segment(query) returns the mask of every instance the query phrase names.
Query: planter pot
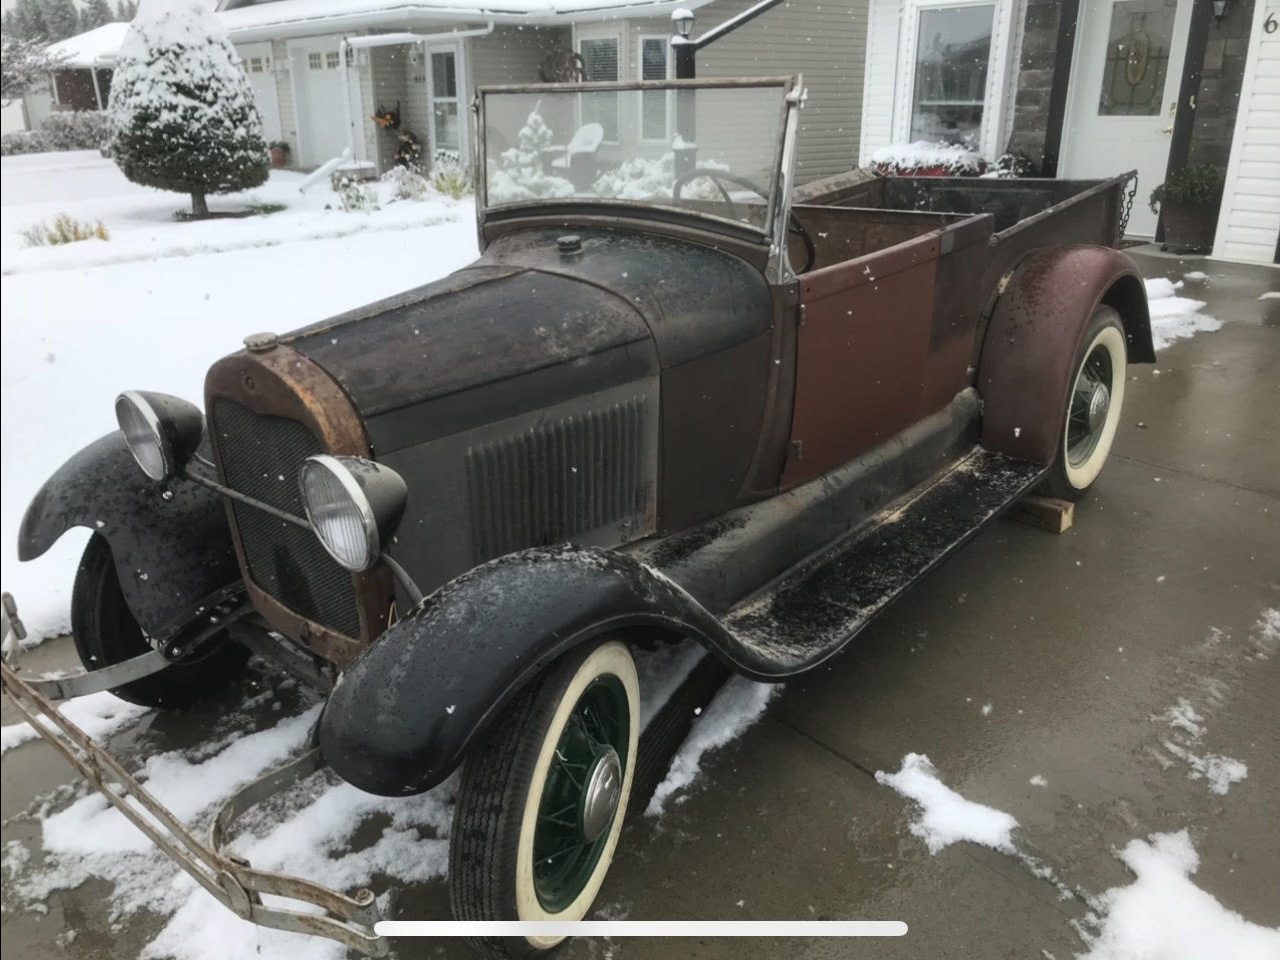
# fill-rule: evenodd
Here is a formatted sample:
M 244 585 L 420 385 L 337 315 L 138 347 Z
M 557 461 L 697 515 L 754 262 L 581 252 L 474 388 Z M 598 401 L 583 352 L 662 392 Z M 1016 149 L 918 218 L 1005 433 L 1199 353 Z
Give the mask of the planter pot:
M 287 153 L 284 149 L 277 147 L 272 147 L 269 151 L 272 167 L 277 168 L 284 167 L 287 161 Z
M 1164 244 L 1169 251 L 1177 253 L 1208 253 L 1212 248 L 1218 215 L 1217 204 L 1195 204 L 1173 201 L 1166 201 L 1161 204 L 1161 219 L 1164 229 Z

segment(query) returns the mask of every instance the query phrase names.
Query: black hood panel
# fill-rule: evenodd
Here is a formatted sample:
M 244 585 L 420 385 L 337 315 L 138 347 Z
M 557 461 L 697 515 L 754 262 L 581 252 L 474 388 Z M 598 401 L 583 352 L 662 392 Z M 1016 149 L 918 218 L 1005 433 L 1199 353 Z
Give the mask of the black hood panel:
M 581 250 L 565 253 L 556 243 L 565 230 L 532 229 L 498 238 L 477 262 L 438 281 L 308 327 L 281 339 L 322 366 L 341 384 L 367 422 L 375 452 L 388 452 L 622 383 L 653 377 L 661 371 L 751 340 L 770 327 L 769 290 L 760 272 L 739 258 L 711 247 L 628 231 L 580 229 Z

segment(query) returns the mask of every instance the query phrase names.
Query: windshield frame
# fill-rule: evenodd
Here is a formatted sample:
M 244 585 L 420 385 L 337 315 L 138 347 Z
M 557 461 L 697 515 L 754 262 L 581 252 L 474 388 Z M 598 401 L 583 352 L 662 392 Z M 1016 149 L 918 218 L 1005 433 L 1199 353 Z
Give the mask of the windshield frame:
M 701 227 L 761 243 L 777 244 L 777 223 L 785 223 L 785 211 L 778 208 L 786 202 L 784 183 L 790 183 L 791 171 L 785 168 L 793 154 L 788 145 L 795 137 L 794 111 L 799 104 L 799 82 L 796 76 L 770 76 L 644 81 L 589 81 L 566 83 L 487 85 L 477 89 L 472 108 L 476 202 L 477 224 L 483 248 L 486 221 L 539 217 L 550 212 L 580 211 L 584 214 L 605 213 L 635 219 L 667 220 L 673 217 Z M 545 198 L 493 205 L 488 202 L 487 147 L 485 132 L 486 99 L 489 95 L 582 93 L 615 91 L 620 93 L 651 90 L 744 89 L 774 87 L 782 93 L 773 158 L 774 173 L 765 198 L 766 220 L 761 227 L 713 214 L 672 206 L 606 197 Z

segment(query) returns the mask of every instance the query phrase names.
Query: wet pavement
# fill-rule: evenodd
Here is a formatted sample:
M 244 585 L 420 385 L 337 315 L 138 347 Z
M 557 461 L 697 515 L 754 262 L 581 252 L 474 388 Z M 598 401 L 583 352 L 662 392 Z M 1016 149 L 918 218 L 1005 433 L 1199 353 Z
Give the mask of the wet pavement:
M 667 940 L 570 943 L 558 956 L 576 958 L 955 957 L 1071 957 L 1085 948 L 1073 925 L 1087 913 L 1081 899 L 1132 880 L 1114 852 L 1132 839 L 1187 828 L 1202 860 L 1194 882 L 1255 924 L 1280 925 L 1280 724 L 1280 656 L 1251 657 L 1250 636 L 1262 611 L 1280 606 L 1280 300 L 1257 297 L 1280 286 L 1280 270 L 1137 254 L 1151 277 L 1204 270 L 1207 283 L 1188 282 L 1181 294 L 1203 300 L 1225 327 L 1170 346 L 1153 366 L 1132 367 L 1122 426 L 1110 463 L 1067 534 L 1055 535 L 1005 519 L 987 530 L 863 633 L 854 648 L 814 674 L 787 685 L 762 721 L 703 762 L 704 777 L 659 820 L 643 818 L 629 825 L 598 903 L 600 916 L 636 919 L 902 919 L 911 926 L 905 939 L 872 941 Z M 1012 857 L 962 842 L 933 855 L 908 829 L 914 806 L 873 779 L 876 770 L 897 770 L 907 752 L 927 753 L 949 787 L 1018 818 L 1018 843 L 1077 894 L 1068 900 Z M 48 915 L 5 911 L 3 953 L 19 959 L 134 957 L 162 925 L 158 917 L 135 916 L 113 931 L 100 882 L 50 898 Z M 1195 702 L 1205 719 L 1204 750 L 1246 761 L 1249 776 L 1219 796 L 1163 746 L 1171 728 L 1158 717 L 1182 696 Z M 4 841 L 34 839 L 36 825 L 13 814 L 70 777 L 53 752 L 42 745 L 13 750 L 3 761 Z M 171 743 L 199 739 L 200 720 L 157 721 L 145 734 Z M 403 913 L 445 909 L 442 884 L 432 884 L 405 899 Z M 422 943 L 402 947 L 399 956 L 472 956 L 464 947 Z M 67 666 L 68 643 L 46 644 L 27 663 Z M 57 939 L 69 927 L 80 933 L 64 947 Z

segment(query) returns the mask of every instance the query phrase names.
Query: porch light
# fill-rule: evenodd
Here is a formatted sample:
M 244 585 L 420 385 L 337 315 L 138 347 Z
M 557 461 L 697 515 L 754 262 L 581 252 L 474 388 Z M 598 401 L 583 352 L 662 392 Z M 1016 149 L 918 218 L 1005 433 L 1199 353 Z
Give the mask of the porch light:
M 1220 21 L 1226 17 L 1228 6 L 1228 0 L 1213 0 L 1213 11 L 1215 19 Z
M 682 7 L 677 9 L 672 12 L 671 17 L 674 27 L 680 37 L 687 40 L 691 34 L 695 18 L 694 14 L 691 10 Z

